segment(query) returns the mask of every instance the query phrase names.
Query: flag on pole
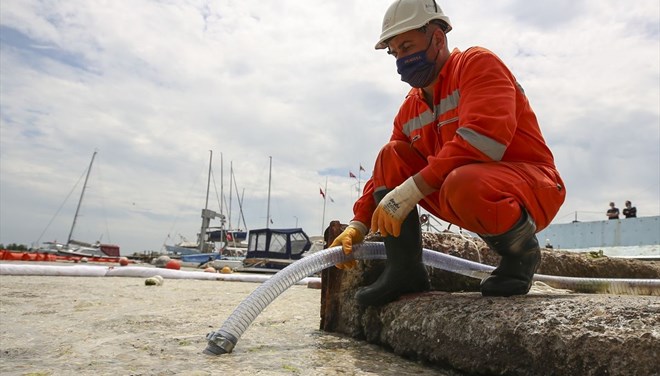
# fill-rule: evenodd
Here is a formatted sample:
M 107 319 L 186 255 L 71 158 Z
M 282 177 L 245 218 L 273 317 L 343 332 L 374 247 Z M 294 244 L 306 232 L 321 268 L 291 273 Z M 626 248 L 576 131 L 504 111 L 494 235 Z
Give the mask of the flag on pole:
M 366 170 L 362 167 L 361 163 L 359 167 L 360 171 L 364 171 Z
M 356 178 L 356 177 L 353 173 L 349 171 L 349 177 L 352 178 Z
M 325 200 L 325 194 L 322 189 L 321 187 L 320 189 L 320 194 Z

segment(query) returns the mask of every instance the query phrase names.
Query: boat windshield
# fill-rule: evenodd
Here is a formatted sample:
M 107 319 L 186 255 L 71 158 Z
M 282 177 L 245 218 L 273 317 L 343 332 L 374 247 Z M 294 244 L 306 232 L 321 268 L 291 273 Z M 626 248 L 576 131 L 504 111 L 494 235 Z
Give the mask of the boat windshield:
M 310 244 L 309 240 L 305 233 L 300 230 L 290 229 L 276 231 L 270 230 L 256 230 L 249 233 L 248 252 L 263 252 L 268 253 L 276 257 L 277 254 L 281 255 L 298 256 L 302 254 L 309 248 Z
M 291 254 L 293 255 L 300 254 L 304 251 L 305 247 L 308 243 L 308 241 L 306 237 L 301 233 L 294 233 L 292 234 L 291 235 Z
M 271 235 L 271 239 L 269 251 L 272 253 L 279 253 L 286 254 L 287 248 L 286 249 L 287 238 L 287 234 L 278 234 L 274 233 Z
M 266 240 L 268 235 L 264 232 L 260 233 L 254 232 L 250 234 L 249 251 L 258 251 L 256 250 L 265 251 L 267 248 Z

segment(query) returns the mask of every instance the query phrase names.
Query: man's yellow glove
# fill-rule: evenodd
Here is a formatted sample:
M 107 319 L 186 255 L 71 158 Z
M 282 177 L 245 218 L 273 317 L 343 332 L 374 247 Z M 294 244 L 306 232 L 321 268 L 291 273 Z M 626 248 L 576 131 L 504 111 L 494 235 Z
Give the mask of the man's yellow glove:
M 351 221 L 345 230 L 335 238 L 330 247 L 341 246 L 345 255 L 351 254 L 353 249 L 353 245 L 362 242 L 368 230 L 365 224 L 358 221 Z M 340 269 L 351 269 L 357 264 L 357 260 L 352 260 L 342 263 L 336 264 L 336 267 Z
M 419 201 L 423 199 L 424 195 L 420 191 L 412 177 L 410 177 L 403 183 L 384 196 L 378 205 L 372 216 L 371 229 L 372 232 L 379 231 L 382 236 L 386 236 L 390 235 L 397 237 L 400 235 L 401 225 L 407 216 Z

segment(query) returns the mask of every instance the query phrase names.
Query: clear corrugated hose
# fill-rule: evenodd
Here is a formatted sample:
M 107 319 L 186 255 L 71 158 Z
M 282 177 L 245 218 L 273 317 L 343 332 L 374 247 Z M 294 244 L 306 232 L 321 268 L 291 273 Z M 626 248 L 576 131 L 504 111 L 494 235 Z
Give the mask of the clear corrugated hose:
M 258 315 L 281 293 L 304 278 L 339 263 L 347 261 L 353 258 L 362 260 L 386 258 L 384 244 L 379 242 L 366 242 L 355 246 L 352 256 L 345 256 L 340 247 L 332 247 L 303 258 L 284 268 L 258 287 L 244 300 L 239 305 L 225 321 L 220 329 L 207 335 L 208 344 L 203 353 L 211 355 L 219 355 L 231 352 L 241 336 Z M 660 296 L 660 279 L 618 279 L 561 277 L 536 274 L 533 280 L 544 282 L 553 287 L 568 289 L 579 292 L 648 295 Z M 423 249 L 423 264 L 436 268 L 480 279 L 488 276 L 494 267 L 474 262 L 428 249 Z

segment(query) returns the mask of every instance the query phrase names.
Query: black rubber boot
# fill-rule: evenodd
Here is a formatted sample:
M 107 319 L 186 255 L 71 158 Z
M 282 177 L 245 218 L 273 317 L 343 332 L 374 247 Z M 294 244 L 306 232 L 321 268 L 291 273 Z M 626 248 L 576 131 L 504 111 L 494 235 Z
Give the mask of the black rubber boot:
M 385 269 L 376 281 L 370 285 L 359 289 L 356 294 L 356 300 L 360 306 L 379 306 L 395 300 L 403 294 L 428 291 L 430 287 L 427 271 L 422 261 L 422 251 L 421 230 L 417 208 L 415 207 L 402 223 L 400 237 L 387 236 L 383 238 L 387 256 Z M 377 203 L 390 191 L 381 191 L 373 193 Z
M 503 234 L 494 236 L 481 236 L 488 246 L 502 256 L 499 266 L 492 272 L 490 276 L 482 280 L 480 288 L 483 296 L 501 296 L 506 297 L 516 295 L 524 295 L 528 293 L 532 284 L 532 279 L 541 261 L 541 254 L 539 244 L 535 234 L 536 226 L 533 220 L 523 207 L 521 217 L 511 230 Z

